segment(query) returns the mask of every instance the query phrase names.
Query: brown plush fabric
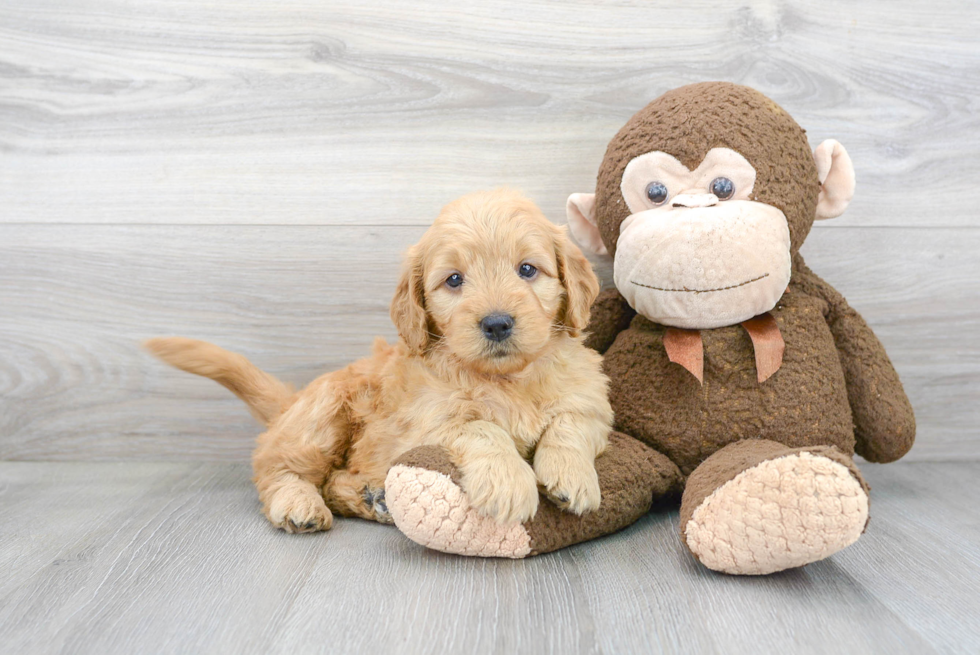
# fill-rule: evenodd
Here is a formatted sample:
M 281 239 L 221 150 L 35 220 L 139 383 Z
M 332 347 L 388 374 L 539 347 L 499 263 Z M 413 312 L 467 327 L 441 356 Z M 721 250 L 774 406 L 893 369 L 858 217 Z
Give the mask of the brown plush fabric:
M 877 337 L 839 293 L 809 270 L 798 252 L 813 223 L 820 184 L 805 133 L 788 114 L 761 93 L 745 87 L 720 82 L 691 85 L 664 94 L 635 115 L 610 143 L 597 180 L 595 216 L 606 249 L 615 254 L 620 225 L 630 213 L 619 188 L 626 164 L 638 155 L 660 150 L 676 156 L 686 167 L 695 168 L 712 147 L 728 147 L 742 154 L 758 171 L 751 199 L 777 207 L 787 216 L 793 259 L 789 288 L 771 312 L 784 341 L 783 363 L 771 377 L 760 383 L 750 336 L 739 325 L 701 330 L 704 352 L 703 385 L 681 366 L 670 362 L 663 341 L 666 328 L 633 311 L 612 289 L 604 291 L 594 308 L 588 344 L 604 354 L 617 430 L 643 441 L 675 463 L 688 478 L 682 517 L 682 527 L 705 496 L 745 469 L 772 457 L 805 450 L 839 460 L 865 485 L 851 458 L 855 451 L 871 461 L 886 462 L 902 457 L 912 445 L 915 433 L 914 414 L 897 375 Z
M 532 555 L 550 552 L 573 544 L 592 539 L 623 529 L 633 523 L 649 510 L 654 501 L 679 494 L 684 482 L 677 467 L 661 454 L 624 434 L 612 433 L 608 449 L 595 461 L 602 494 L 600 509 L 579 517 L 563 511 L 543 498 L 535 517 L 525 525 L 531 539 Z
M 727 444 L 749 438 L 764 438 L 794 447 L 818 444 L 836 445 L 844 453 L 854 453 L 854 437 L 845 382 L 835 342 L 824 317 L 827 305 L 823 300 L 793 290 L 772 311 L 786 345 L 781 368 L 763 384 L 758 382 L 754 352 L 749 335 L 740 325 L 701 331 L 704 350 L 704 376 L 702 385 L 684 368 L 670 362 L 663 344 L 664 327 L 638 315 L 605 354 L 604 370 L 610 378 L 610 398 L 615 414 L 615 429 L 640 439 L 666 455 L 688 476 L 702 461 Z
M 708 82 L 681 87 L 665 93 L 631 118 L 610 143 L 599 171 L 596 190 L 596 218 L 603 241 L 611 255 L 615 254 L 620 225 L 630 212 L 620 190 L 623 171 L 631 159 L 648 152 L 661 151 L 674 155 L 685 166 L 693 170 L 711 148 L 726 147 L 738 151 L 756 168 L 757 176 L 752 199 L 780 208 L 788 219 L 793 253 L 799 249 L 812 226 L 820 187 L 814 160 L 803 129 L 781 107 L 761 93 L 750 88 L 723 82 Z
M 607 345 L 611 336 L 631 314 L 609 289 L 598 300 L 589 330 L 595 336 L 591 343 L 605 353 L 605 370 L 612 382 L 610 392 L 618 429 L 662 451 L 687 474 L 722 446 L 747 438 L 765 438 L 794 447 L 819 444 L 834 445 L 847 455 L 857 452 L 873 461 L 892 461 L 910 449 L 916 431 L 913 412 L 896 373 L 879 341 L 861 318 L 833 288 L 810 271 L 797 251 L 812 225 L 820 185 L 805 133 L 779 106 L 754 89 L 720 82 L 689 85 L 666 93 L 635 115 L 611 142 L 599 174 L 595 215 L 607 249 L 614 252 L 620 224 L 629 212 L 619 190 L 621 175 L 630 158 L 655 150 L 669 151 L 689 167 L 696 166 L 711 147 L 724 146 L 741 152 L 758 170 L 753 199 L 779 207 L 788 219 L 794 256 L 790 289 L 771 312 L 785 341 L 783 365 L 771 378 L 759 384 L 750 338 L 738 325 L 701 331 L 704 348 L 704 385 L 700 384 L 681 367 L 670 363 L 663 346 L 664 328 L 639 315 Z
M 458 485 L 460 481 L 460 474 L 458 470 L 452 463 L 448 453 L 444 448 L 436 446 L 423 446 L 411 450 L 397 458 L 392 466 L 400 465 L 421 468 L 438 472 L 448 476 Z
M 741 473 L 765 461 L 802 452 L 807 452 L 827 458 L 844 465 L 859 482 L 867 494 L 870 488 L 851 458 L 832 446 L 808 446 L 797 448 L 790 448 L 780 443 L 761 439 L 749 439 L 728 446 L 706 459 L 688 479 L 682 497 L 680 513 L 680 527 L 682 539 L 686 545 L 686 528 L 695 511 L 708 496 Z
M 586 346 L 595 350 L 601 354 L 605 352 L 613 343 L 618 333 L 626 329 L 637 312 L 629 305 L 615 287 L 602 291 L 592 305 L 590 317 L 589 332 L 585 341 Z
M 849 403 L 852 413 L 857 453 L 869 461 L 884 463 L 897 460 L 909 451 L 914 442 L 916 427 L 913 409 L 904 391 L 898 375 L 879 340 L 861 316 L 849 306 L 843 296 L 811 271 L 798 253 L 794 259 L 794 279 L 801 291 L 822 298 L 827 304 L 826 319 L 838 350 L 846 382 Z

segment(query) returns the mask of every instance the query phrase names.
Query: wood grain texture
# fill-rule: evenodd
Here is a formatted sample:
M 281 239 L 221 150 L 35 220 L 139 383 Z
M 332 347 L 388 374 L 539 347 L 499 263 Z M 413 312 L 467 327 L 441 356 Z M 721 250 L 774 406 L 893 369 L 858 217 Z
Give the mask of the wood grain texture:
M 420 234 L 421 228 L 368 229 L 315 227 L 64 227 L 8 226 L 1 229 L 0 300 L 9 310 L 0 321 L 1 431 L 5 436 L 0 457 L 7 459 L 143 458 L 246 458 L 255 429 L 241 406 L 216 384 L 167 369 L 137 351 L 140 339 L 159 334 L 184 334 L 211 340 L 244 353 L 272 372 L 300 385 L 367 352 L 373 335 L 395 338 L 386 303 L 396 280 L 399 253 Z M 963 344 L 975 344 L 980 293 L 961 295 L 980 274 L 974 253 L 980 245 L 980 232 L 958 229 L 958 238 L 921 230 L 888 230 L 882 244 L 880 229 L 821 230 L 806 247 L 810 264 L 830 281 L 853 279 L 856 285 L 837 284 L 879 332 L 903 376 L 919 414 L 922 436 L 912 456 L 936 458 L 976 455 L 968 424 L 977 419 L 980 385 L 976 358 L 964 357 Z M 868 261 L 869 250 L 880 256 Z
M 373 337 L 397 338 L 388 316 L 388 303 L 396 280 L 401 252 L 420 235 L 423 227 L 368 228 L 300 226 L 7 226 L 0 227 L 0 334 L 0 460 L 138 459 L 151 460 L 247 460 L 257 428 L 239 401 L 215 383 L 169 369 L 138 350 L 140 341 L 151 336 L 177 334 L 213 341 L 247 355 L 263 368 L 301 386 L 321 373 L 368 354 Z M 961 228 L 941 230 L 858 228 L 826 229 L 813 234 L 804 251 L 811 266 L 848 297 L 877 331 L 905 382 L 919 420 L 920 436 L 910 458 L 929 460 L 980 458 L 973 427 L 980 421 L 980 356 L 976 336 L 980 331 L 980 259 L 980 231 Z M 608 262 L 598 268 L 608 281 Z
M 422 2 L 183 2 L 164 0 L 98 0 L 67 6 L 55 0 L 5 0 L 0 12 L 0 222 L 424 224 L 445 201 L 473 189 L 506 183 L 525 188 L 551 216 L 560 217 L 569 192 L 590 190 L 606 143 L 631 114 L 665 90 L 691 82 L 720 78 L 754 86 L 783 104 L 808 131 L 814 144 L 831 136 L 845 143 L 854 157 L 861 191 L 844 223 L 866 225 L 973 225 L 980 194 L 967 173 L 980 165 L 978 94 L 980 13 L 972 0 L 940 0 L 895 8 L 885 0 L 861 3 L 758 0 L 728 5 L 702 0 L 658 6 L 645 2 Z
M 294 653 L 298 652 L 757 653 L 929 653 L 976 652 L 980 642 L 978 586 L 980 582 L 980 523 L 965 519 L 980 500 L 975 484 L 978 463 L 910 463 L 864 467 L 874 490 L 872 521 L 860 542 L 831 558 L 798 570 L 758 578 L 721 576 L 699 566 L 679 543 L 676 511 L 653 513 L 620 534 L 529 560 L 509 561 L 462 558 L 426 551 L 389 526 L 342 518 L 328 534 L 290 535 L 272 529 L 259 514 L 246 466 L 230 464 L 110 464 L 0 463 L 0 650 L 5 653 Z
M 980 12 L 970 0 L 943 0 L 897 9 L 890 3 L 752 1 L 728 5 L 699 0 L 659 7 L 643 2 L 380 2 L 92 0 L 67 6 L 54 0 L 1 0 L 0 5 L 0 460 L 246 460 L 256 428 L 237 401 L 212 383 L 167 370 L 137 351 L 143 337 L 178 333 L 211 340 L 249 355 L 264 368 L 299 384 L 366 353 L 373 335 L 395 336 L 386 314 L 401 251 L 418 237 L 443 203 L 464 192 L 505 183 L 523 188 L 559 223 L 568 193 L 591 190 L 606 143 L 627 118 L 662 91 L 698 80 L 726 79 L 754 86 L 783 104 L 807 129 L 813 144 L 832 136 L 846 144 L 857 166 L 858 195 L 845 217 L 816 226 L 804 250 L 813 268 L 846 294 L 880 334 L 907 386 L 921 426 L 912 459 L 980 459 L 976 430 L 980 414 L 980 273 L 976 259 L 980 189 L 972 177 L 980 162 Z M 608 281 L 608 262 L 597 262 Z

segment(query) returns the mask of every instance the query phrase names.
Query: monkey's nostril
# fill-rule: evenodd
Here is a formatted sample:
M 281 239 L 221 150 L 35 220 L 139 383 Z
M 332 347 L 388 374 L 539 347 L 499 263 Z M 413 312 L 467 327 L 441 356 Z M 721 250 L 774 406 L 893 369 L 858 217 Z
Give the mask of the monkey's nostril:
M 678 195 L 673 198 L 671 203 L 673 207 L 698 208 L 716 206 L 719 202 L 719 198 L 711 193 L 705 194 L 701 193 L 695 194 L 684 193 Z
M 511 335 L 514 324 L 514 319 L 511 315 L 497 313 L 486 316 L 481 321 L 480 326 L 484 335 L 488 340 L 500 342 L 506 339 Z

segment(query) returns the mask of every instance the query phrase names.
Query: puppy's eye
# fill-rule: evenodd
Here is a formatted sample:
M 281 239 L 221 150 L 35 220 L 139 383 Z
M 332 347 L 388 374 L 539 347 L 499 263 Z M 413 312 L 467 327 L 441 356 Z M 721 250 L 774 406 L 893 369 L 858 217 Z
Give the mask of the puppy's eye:
M 734 183 L 730 179 L 723 177 L 718 177 L 711 182 L 710 189 L 711 193 L 715 195 L 720 200 L 726 200 L 732 197 L 735 191 Z
M 653 204 L 658 205 L 663 204 L 666 200 L 668 196 L 668 191 L 666 186 L 660 182 L 652 182 L 647 185 L 645 192 L 648 198 Z
M 534 277 L 537 273 L 538 269 L 532 265 L 528 263 L 524 263 L 519 266 L 518 272 L 521 277 L 526 279 L 530 279 Z
M 445 283 L 448 287 L 453 289 L 457 288 L 462 285 L 463 281 L 463 276 L 458 273 L 454 273 L 447 278 Z

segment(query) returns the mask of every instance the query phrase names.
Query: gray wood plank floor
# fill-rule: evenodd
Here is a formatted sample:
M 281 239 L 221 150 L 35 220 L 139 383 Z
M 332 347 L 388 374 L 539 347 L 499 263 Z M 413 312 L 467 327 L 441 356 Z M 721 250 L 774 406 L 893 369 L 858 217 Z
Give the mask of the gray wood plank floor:
M 906 463 L 863 467 L 873 487 L 872 522 L 860 542 L 825 561 L 798 570 L 761 578 L 726 577 L 702 569 L 683 549 L 678 540 L 676 511 L 654 512 L 621 534 L 525 561 L 470 559 L 439 554 L 415 545 L 390 526 L 340 519 L 329 533 L 292 536 L 274 530 L 261 518 L 245 465 L 213 463 L 16 463 L 0 463 L 0 650 L 4 653 L 291 653 L 303 652 L 564 653 L 756 653 L 760 652 L 867 653 L 977 652 L 980 647 L 980 541 L 978 463 Z

